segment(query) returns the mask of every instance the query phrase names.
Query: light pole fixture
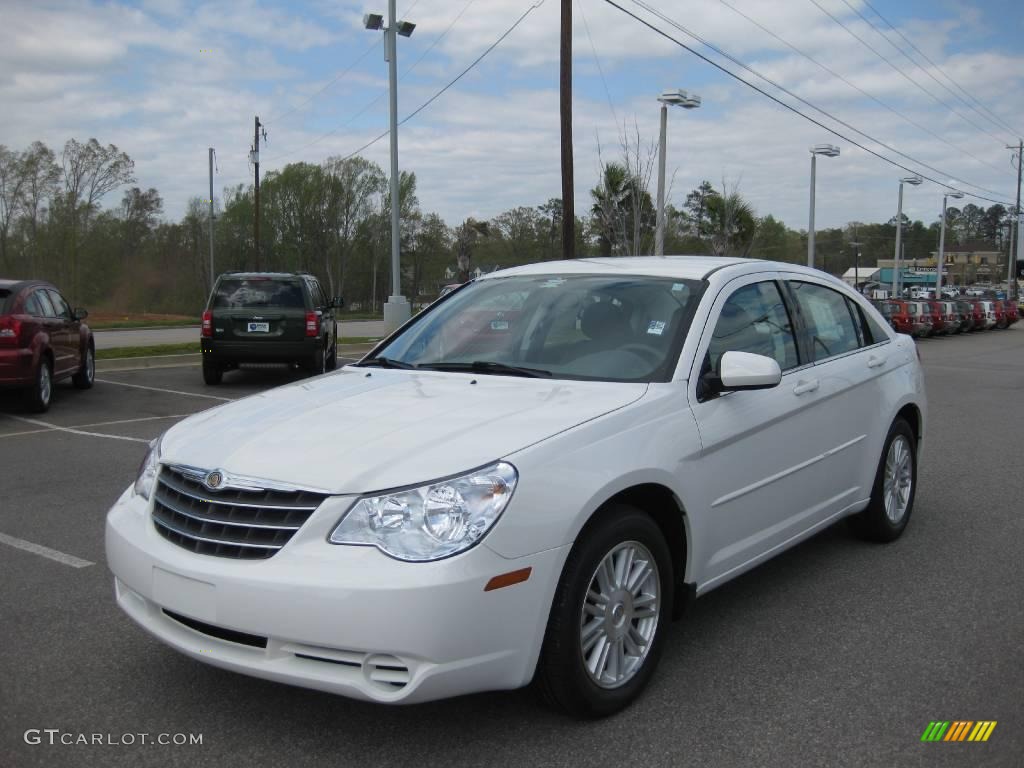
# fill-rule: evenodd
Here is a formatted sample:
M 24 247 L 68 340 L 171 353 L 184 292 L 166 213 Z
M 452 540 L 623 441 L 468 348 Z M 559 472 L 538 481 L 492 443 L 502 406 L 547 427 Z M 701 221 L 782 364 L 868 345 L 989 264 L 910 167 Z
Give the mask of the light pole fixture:
M 693 109 L 701 107 L 701 98 L 694 94 L 689 94 L 685 91 L 680 89 L 670 89 L 662 92 L 658 99 L 661 103 L 660 118 L 659 163 L 655 244 L 655 255 L 664 256 L 665 208 L 666 141 L 667 125 L 667 109 L 669 105 L 679 106 L 685 109 Z
M 373 31 L 383 31 L 385 36 L 385 59 L 389 65 L 390 171 L 392 279 L 392 293 L 384 307 L 384 320 L 386 333 L 391 333 L 411 317 L 410 304 L 401 292 L 400 243 L 400 179 L 398 166 L 397 65 L 397 36 L 410 37 L 415 27 L 414 23 L 396 20 L 396 0 L 388 0 L 388 15 L 386 27 L 382 14 L 368 13 L 363 16 L 364 28 Z
M 896 234 L 894 264 L 892 283 L 893 298 L 899 298 L 901 270 L 902 220 L 903 189 L 905 184 L 917 186 L 923 183 L 923 179 L 918 175 L 911 175 L 900 179 L 898 202 L 898 208 L 896 220 Z
M 960 199 L 964 197 L 964 193 L 958 190 L 951 189 L 943 194 L 942 215 L 940 226 L 940 233 L 939 248 L 936 263 L 936 291 L 935 295 L 937 300 L 941 298 L 942 278 L 942 273 L 944 262 L 944 239 L 946 226 L 947 212 L 947 198 Z
M 840 153 L 840 148 L 829 144 L 819 144 L 810 148 L 811 159 L 809 219 L 807 267 L 814 268 L 815 261 L 815 195 L 816 173 L 816 159 L 819 154 L 828 157 L 837 157 Z

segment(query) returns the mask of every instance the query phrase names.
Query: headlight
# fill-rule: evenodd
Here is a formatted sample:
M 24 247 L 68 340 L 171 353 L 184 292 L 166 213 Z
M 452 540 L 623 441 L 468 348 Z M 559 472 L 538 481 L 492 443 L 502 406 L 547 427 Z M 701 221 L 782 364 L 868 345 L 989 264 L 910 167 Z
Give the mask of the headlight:
M 135 494 L 141 496 L 146 500 L 150 499 L 159 467 L 161 436 L 150 443 L 148 450 L 140 465 L 136 481 L 133 489 Z
M 514 467 L 503 461 L 483 469 L 461 476 L 414 488 L 360 499 L 345 515 L 331 535 L 329 541 L 336 544 L 372 545 L 396 559 L 414 562 L 437 560 L 468 549 L 481 540 L 493 526 L 507 505 L 516 485 L 518 476 Z

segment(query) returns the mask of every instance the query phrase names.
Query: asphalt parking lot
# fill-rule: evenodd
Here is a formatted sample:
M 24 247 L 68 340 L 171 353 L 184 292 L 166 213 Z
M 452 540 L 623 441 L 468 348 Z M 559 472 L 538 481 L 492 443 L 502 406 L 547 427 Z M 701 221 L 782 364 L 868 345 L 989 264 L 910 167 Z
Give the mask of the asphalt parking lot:
M 194 662 L 149 638 L 116 608 L 104 559 L 103 524 L 107 507 L 133 479 L 147 442 L 186 415 L 296 379 L 301 374 L 270 370 L 229 373 L 222 387 L 206 388 L 196 367 L 100 373 L 91 392 L 58 386 L 51 411 L 40 418 L 25 413 L 14 395 L 0 397 L 0 766 L 128 765 L 575 766 L 1021 766 L 1024 762 L 1024 459 L 1024 328 L 919 342 L 927 373 L 930 419 L 913 520 L 903 538 L 891 545 L 868 545 L 849 536 L 841 524 L 699 600 L 683 622 L 674 626 L 659 672 L 645 696 L 626 712 L 604 721 L 580 724 L 539 707 L 529 691 L 487 694 L 405 708 L 385 708 L 236 675 Z M 124 743 L 124 734 L 202 734 L 202 745 L 82 744 L 26 744 L 29 729 L 103 735 Z M 921 743 L 922 732 L 932 720 L 996 720 L 998 724 L 987 743 Z

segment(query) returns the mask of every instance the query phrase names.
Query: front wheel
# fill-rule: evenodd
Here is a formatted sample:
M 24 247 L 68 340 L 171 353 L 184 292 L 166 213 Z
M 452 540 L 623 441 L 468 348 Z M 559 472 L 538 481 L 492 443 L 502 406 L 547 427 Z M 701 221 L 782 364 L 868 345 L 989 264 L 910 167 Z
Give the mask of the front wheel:
M 907 526 L 913 507 L 916 489 L 917 467 L 916 441 L 912 430 L 907 422 L 898 417 L 892 424 L 884 446 L 877 470 L 869 505 L 861 512 L 849 519 L 854 531 L 865 539 L 881 542 L 890 542 L 899 537 Z
M 607 716 L 621 710 L 639 696 L 655 670 L 662 651 L 673 598 L 672 559 L 659 527 L 647 514 L 629 505 L 613 504 L 585 528 L 569 555 L 553 602 L 535 680 L 539 693 L 548 704 L 577 717 L 592 718 Z

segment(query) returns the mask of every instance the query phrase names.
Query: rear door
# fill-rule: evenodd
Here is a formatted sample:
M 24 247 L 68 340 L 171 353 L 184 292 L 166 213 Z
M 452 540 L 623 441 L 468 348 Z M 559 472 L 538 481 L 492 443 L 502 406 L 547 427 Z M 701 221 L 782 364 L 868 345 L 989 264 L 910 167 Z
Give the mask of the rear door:
M 301 278 L 288 276 L 262 276 L 238 277 L 226 276 L 218 282 L 211 301 L 215 339 L 226 341 L 264 342 L 301 341 L 305 338 L 306 296 Z

